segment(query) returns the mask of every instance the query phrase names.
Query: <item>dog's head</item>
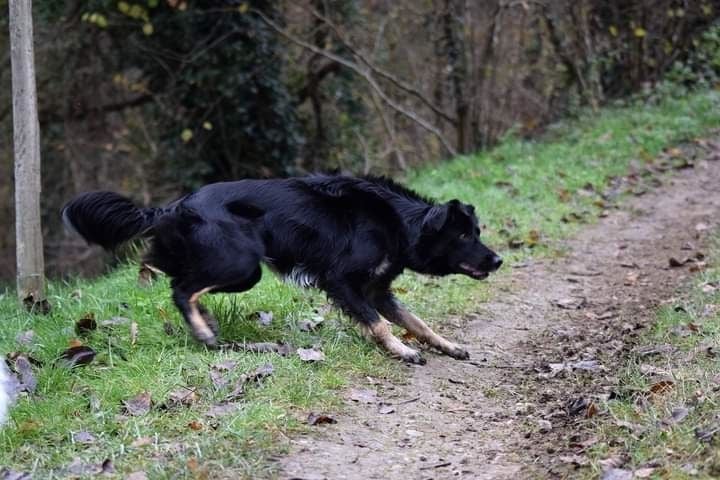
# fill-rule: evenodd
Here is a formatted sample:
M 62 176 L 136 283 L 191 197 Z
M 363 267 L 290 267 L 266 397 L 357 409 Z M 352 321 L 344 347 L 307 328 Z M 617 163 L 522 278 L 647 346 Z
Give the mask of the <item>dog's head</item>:
M 502 259 L 480 241 L 480 228 L 472 205 L 464 204 L 457 200 L 452 200 L 444 204 L 434 206 L 427 212 L 422 222 L 421 235 L 416 254 L 423 263 L 422 272 L 434 275 L 463 274 L 478 280 L 486 278 L 488 274 L 497 270 L 502 265 Z

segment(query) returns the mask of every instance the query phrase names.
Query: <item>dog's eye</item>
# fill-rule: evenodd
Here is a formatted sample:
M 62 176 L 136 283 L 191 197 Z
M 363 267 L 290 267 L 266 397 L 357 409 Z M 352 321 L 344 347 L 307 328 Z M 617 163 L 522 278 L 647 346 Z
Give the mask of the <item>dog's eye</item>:
M 459 239 L 462 240 L 468 240 L 470 237 L 470 235 L 466 233 L 462 233 L 464 234 L 460 234 Z

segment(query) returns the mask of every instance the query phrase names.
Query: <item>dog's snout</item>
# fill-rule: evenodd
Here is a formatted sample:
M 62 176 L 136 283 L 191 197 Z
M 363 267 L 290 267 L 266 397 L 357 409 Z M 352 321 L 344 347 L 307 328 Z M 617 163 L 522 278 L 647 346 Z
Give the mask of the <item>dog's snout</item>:
M 492 267 L 493 270 L 498 270 L 502 264 L 503 260 L 500 256 L 496 255 L 492 255 L 492 257 L 490 263 Z

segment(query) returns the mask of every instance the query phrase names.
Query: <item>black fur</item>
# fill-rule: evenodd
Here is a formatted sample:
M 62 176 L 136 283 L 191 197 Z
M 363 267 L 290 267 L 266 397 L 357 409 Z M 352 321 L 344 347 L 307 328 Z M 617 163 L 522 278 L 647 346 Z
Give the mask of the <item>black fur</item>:
M 193 303 L 202 292 L 240 292 L 250 289 L 261 277 L 260 263 L 264 262 L 279 274 L 304 286 L 314 286 L 323 290 L 346 312 L 361 324 L 372 326 L 381 320 L 378 311 L 390 317 L 396 301 L 390 292 L 391 282 L 405 269 L 432 275 L 463 274 L 478 279 L 497 269 L 503 261 L 480 242 L 478 222 L 473 207 L 454 200 L 440 205 L 386 178 L 331 176 L 312 176 L 301 178 L 270 180 L 247 180 L 211 184 L 160 209 L 137 208 L 126 198 L 110 192 L 95 192 L 79 195 L 62 210 L 65 221 L 89 242 L 112 248 L 136 236 L 149 235 L 153 239 L 146 261 L 171 276 L 174 301 L 199 338 L 209 344 L 214 343 L 217 327 L 211 316 L 204 309 L 199 312 L 214 332 L 203 335 L 196 331 L 191 320 Z

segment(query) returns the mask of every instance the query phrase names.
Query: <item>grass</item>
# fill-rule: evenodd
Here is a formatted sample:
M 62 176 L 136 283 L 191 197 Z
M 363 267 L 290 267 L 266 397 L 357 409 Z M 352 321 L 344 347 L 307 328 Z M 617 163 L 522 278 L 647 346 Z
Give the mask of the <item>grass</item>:
M 372 376 L 401 381 L 403 367 L 363 340 L 343 317 L 331 312 L 317 332 L 303 332 L 298 326 L 326 304 L 322 295 L 285 286 L 268 274 L 254 290 L 238 296 L 216 296 L 207 302 L 220 321 L 224 339 L 255 341 L 285 341 L 297 346 L 319 346 L 328 358 L 323 363 L 307 364 L 292 356 L 207 351 L 188 338 L 169 299 L 167 281 L 161 278 L 145 290 L 136 287 L 137 266 L 129 264 L 98 280 L 49 284 L 49 299 L 54 309 L 48 316 L 31 315 L 16 308 L 13 291 L 0 296 L 0 317 L 5 324 L 0 335 L 0 351 L 22 351 L 43 362 L 35 371 L 39 383 L 34 395 L 20 399 L 9 423 L 0 433 L 0 465 L 34 473 L 36 478 L 63 477 L 74 458 L 87 465 L 111 458 L 118 476 L 143 469 L 150 478 L 200 478 L 209 472 L 213 478 L 261 478 L 273 476 L 271 457 L 281 451 L 285 435 L 306 428 L 302 423 L 309 411 L 331 411 L 341 408 L 338 392 L 359 377 Z M 475 204 L 487 228 L 486 242 L 497 247 L 510 264 L 532 255 L 556 254 L 553 243 L 578 228 L 579 222 L 563 222 L 561 218 L 576 214 L 588 222 L 602 209 L 607 207 L 589 186 L 601 191 L 611 177 L 625 174 L 631 161 L 651 158 L 667 146 L 699 136 L 720 125 L 720 94 L 706 90 L 681 99 L 666 100 L 656 105 L 604 110 L 553 126 L 539 142 L 509 138 L 490 152 L 460 158 L 411 173 L 407 183 L 423 193 L 444 200 L 456 197 Z M 434 279 L 407 274 L 397 282 L 398 295 L 421 316 L 439 324 L 445 316 L 467 312 L 492 294 L 491 285 L 457 277 Z M 274 367 L 274 374 L 259 385 L 250 387 L 235 413 L 211 419 L 204 414 L 227 394 L 227 389 L 216 388 L 210 378 L 210 366 L 231 359 L 239 363 L 228 375 L 233 379 L 269 361 Z M 97 331 L 79 340 L 99 352 L 94 362 L 87 366 L 69 369 L 57 366 L 54 361 L 76 336 L 75 321 L 89 313 L 99 320 L 122 316 L 137 323 L 137 340 L 132 342 L 129 323 Z M 145 416 L 121 416 L 121 402 L 148 391 L 156 406 Z M 158 409 L 172 391 L 186 387 L 196 389 L 200 398 L 190 406 L 167 410 Z M 97 438 L 90 445 L 73 442 L 73 432 L 90 432 Z M 260 311 L 273 312 L 274 319 L 268 327 L 259 326 L 254 314 Z M 15 335 L 28 330 L 36 332 L 31 345 L 19 345 Z M 179 333 L 165 334 L 167 322 Z M 511 240 L 521 247 L 511 250 L 506 247 Z
M 634 357 L 629 360 L 619 374 L 618 398 L 607 403 L 610 416 L 599 420 L 597 425 L 598 443 L 590 454 L 595 473 L 602 470 L 601 460 L 614 457 L 626 457 L 627 463 L 622 468 L 629 470 L 654 467 L 653 478 L 691 479 L 720 477 L 720 454 L 717 447 L 720 436 L 719 402 L 717 393 L 720 388 L 720 268 L 720 236 L 710 254 L 711 266 L 695 279 L 681 299 L 659 310 L 654 328 L 641 339 L 638 344 L 647 346 L 668 345 L 673 347 L 674 352 L 643 358 Z

